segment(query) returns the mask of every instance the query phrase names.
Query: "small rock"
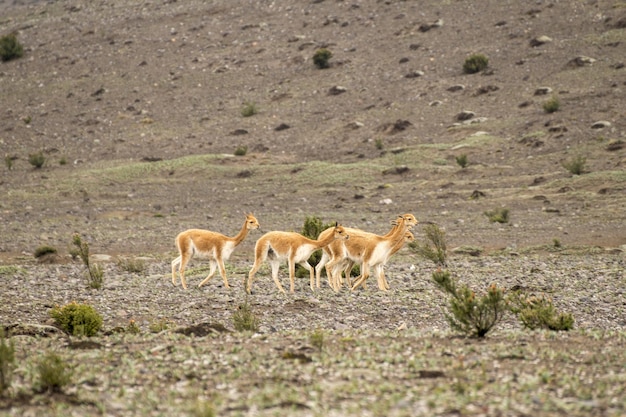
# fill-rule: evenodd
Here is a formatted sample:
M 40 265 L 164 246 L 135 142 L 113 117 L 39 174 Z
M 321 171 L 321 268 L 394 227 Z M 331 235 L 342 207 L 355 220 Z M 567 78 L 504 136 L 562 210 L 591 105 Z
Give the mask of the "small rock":
M 594 123 L 593 123 L 591 127 L 593 129 L 601 129 L 606 128 L 611 126 L 611 123 L 608 121 L 598 121 Z
M 595 59 L 590 57 L 584 56 L 579 56 L 575 58 L 571 60 L 570 60 L 566 66 L 568 68 L 576 68 L 581 67 L 586 65 L 590 65 L 596 61 Z
M 452 92 L 456 92 L 461 91 L 465 89 L 465 86 L 460 84 L 455 85 L 451 86 L 447 89 L 447 91 Z
M 388 198 L 386 198 L 381 200 L 380 199 L 379 204 L 389 205 L 393 203 L 392 199 Z
M 329 95 L 339 95 L 344 93 L 347 92 L 347 88 L 340 86 L 334 86 L 330 88 L 328 92 Z
M 423 77 L 424 73 L 423 71 L 415 70 L 405 75 L 405 78 L 410 78 L 408 79 L 415 78 Z
M 463 111 L 456 115 L 456 120 L 460 121 L 464 121 L 469 120 L 475 117 L 475 113 L 471 111 Z
M 553 92 L 552 88 L 548 87 L 540 87 L 536 89 L 534 93 L 535 96 L 543 95 L 547 95 Z
M 534 38 L 529 42 L 532 47 L 536 47 L 552 42 L 551 38 L 545 35 L 543 35 L 538 37 Z

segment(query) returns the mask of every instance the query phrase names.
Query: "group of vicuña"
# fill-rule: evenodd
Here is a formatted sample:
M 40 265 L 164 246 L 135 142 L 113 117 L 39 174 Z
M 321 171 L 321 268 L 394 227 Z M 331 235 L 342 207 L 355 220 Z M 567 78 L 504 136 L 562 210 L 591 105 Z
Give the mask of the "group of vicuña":
M 280 262 L 286 259 L 289 266 L 290 292 L 294 294 L 295 278 L 295 265 L 299 264 L 310 272 L 310 286 L 312 291 L 320 287 L 321 270 L 325 267 L 329 285 L 335 291 L 339 291 L 343 285 L 344 275 L 348 287 L 354 290 L 360 286 L 364 286 L 372 268 L 377 279 L 379 289 L 385 291 L 389 289 L 389 285 L 384 275 L 384 267 L 391 256 L 415 238 L 409 230 L 418 223 L 413 214 L 405 214 L 391 220 L 392 228 L 386 235 L 373 234 L 359 229 L 344 227 L 338 224 L 321 232 L 317 240 L 310 239 L 298 233 L 293 232 L 273 231 L 266 233 L 257 240 L 255 247 L 255 260 L 246 282 L 246 290 L 249 294 L 255 275 L 265 260 L 270 264 L 272 277 L 279 291 L 286 293 L 278 277 Z M 218 267 L 226 288 L 230 289 L 224 265 L 234 250 L 245 238 L 249 231 L 261 227 L 253 214 L 247 214 L 244 224 L 236 236 L 230 237 L 212 231 L 197 229 L 190 229 L 180 233 L 175 240 L 180 255 L 172 261 L 172 283 L 177 286 L 177 265 L 183 289 L 188 289 L 184 273 L 186 266 L 194 254 L 210 258 L 210 270 L 208 276 L 197 286 L 202 287 L 213 277 Z M 309 258 L 318 248 L 323 250 L 322 258 L 314 269 L 308 262 Z M 351 281 L 350 272 L 355 263 L 360 265 L 360 275 Z

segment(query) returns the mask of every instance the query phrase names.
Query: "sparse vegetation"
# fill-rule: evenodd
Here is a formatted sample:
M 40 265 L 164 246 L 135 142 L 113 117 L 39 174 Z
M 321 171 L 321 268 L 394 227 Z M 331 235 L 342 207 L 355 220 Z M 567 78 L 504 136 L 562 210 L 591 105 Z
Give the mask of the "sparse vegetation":
M 381 150 L 384 148 L 384 143 L 382 139 L 381 138 L 377 138 L 375 141 L 375 145 L 376 149 Z
M 22 57 L 24 52 L 23 47 L 17 39 L 16 34 L 8 34 L 0 37 L 0 59 L 5 62 Z
M 449 271 L 439 269 L 431 275 L 438 288 L 449 296 L 448 312 L 446 318 L 453 329 L 472 337 L 482 338 L 500 322 L 507 310 L 507 305 L 504 296 L 504 290 L 495 284 L 490 285 L 485 295 L 478 295 L 466 285 L 459 284 L 451 277 Z
M 10 155 L 5 155 L 4 162 L 5 160 L 5 164 L 8 170 L 12 170 L 13 168 L 14 162 L 14 158 Z
M 468 165 L 468 158 L 466 154 L 461 154 L 463 155 L 456 156 L 455 159 L 457 164 L 462 168 L 466 168 Z
M 322 352 L 322 351 L 324 347 L 324 331 L 318 328 L 313 331 L 309 336 L 309 340 L 312 346 L 320 352 Z
M 447 261 L 447 245 L 445 239 L 445 231 L 435 224 L 427 224 L 424 229 L 426 237 L 426 241 L 421 244 L 416 241 L 409 243 L 409 248 L 422 257 L 431 261 L 440 266 L 445 266 Z
M 154 321 L 150 323 L 149 327 L 149 331 L 152 333 L 160 333 L 168 329 L 169 327 L 169 321 L 165 319 L 160 319 Z
M 320 48 L 314 53 L 313 58 L 313 62 L 316 67 L 320 69 L 324 69 L 330 67 L 329 61 L 332 56 L 333 55 L 331 51 L 325 48 Z
M 490 222 L 495 223 L 495 222 L 504 224 L 509 222 L 509 209 L 505 208 L 499 208 L 489 211 L 487 211 L 484 213 L 488 218 Z
M 61 307 L 59 306 L 53 307 L 50 312 L 50 316 L 54 319 L 56 325 L 70 335 L 80 337 L 82 336 L 89 337 L 96 335 L 102 327 L 103 319 L 101 315 L 90 305 L 73 302 Z
M 583 156 L 579 155 L 563 163 L 563 167 L 568 170 L 571 174 L 576 175 L 581 175 L 585 172 L 586 158 Z
M 61 357 L 55 353 L 49 352 L 37 362 L 37 368 L 38 380 L 36 389 L 41 392 L 62 392 L 64 387 L 70 383 L 73 373 L 69 367 Z
M 473 54 L 467 58 L 464 62 L 463 67 L 463 71 L 467 74 L 472 74 L 477 73 L 484 70 L 488 66 L 489 58 L 482 54 Z
M 252 310 L 250 306 L 247 297 L 245 302 L 238 307 L 233 314 L 232 318 L 234 327 L 237 331 L 249 331 L 254 332 L 258 331 L 260 322 Z
M 15 347 L 13 341 L 8 344 L 5 335 L 4 326 L 0 325 L 0 397 L 2 397 L 7 389 L 11 386 L 12 382 L 13 372 L 16 366 L 15 355 Z
M 146 268 L 145 262 L 141 259 L 133 258 L 118 258 L 117 263 L 118 267 L 123 270 L 130 273 L 143 273 Z
M 139 334 L 141 333 L 141 329 L 140 328 L 137 324 L 136 321 L 131 319 L 125 329 L 126 333 L 133 334 Z
M 553 113 L 559 110 L 560 108 L 560 100 L 555 96 L 554 96 L 549 99 L 543 103 L 543 110 L 547 113 Z
M 252 102 L 246 102 L 241 110 L 241 115 L 244 117 L 250 117 L 258 113 L 258 110 L 256 104 Z
M 104 273 L 99 264 L 90 264 L 89 244 L 82 240 L 81 236 L 77 233 L 73 235 L 73 240 L 72 242 L 75 247 L 70 252 L 73 257 L 78 257 L 81 259 L 87 270 L 88 287 L 98 289 L 102 287 L 104 280 Z
M 46 159 L 42 151 L 37 152 L 29 155 L 29 162 L 35 169 L 39 169 L 42 168 L 45 163 Z

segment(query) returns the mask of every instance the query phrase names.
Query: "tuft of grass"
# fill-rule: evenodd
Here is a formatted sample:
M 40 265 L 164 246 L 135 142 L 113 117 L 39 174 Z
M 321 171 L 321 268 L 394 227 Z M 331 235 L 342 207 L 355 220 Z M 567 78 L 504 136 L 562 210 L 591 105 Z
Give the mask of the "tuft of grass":
M 559 110 L 560 108 L 560 100 L 555 96 L 554 96 L 549 99 L 543 103 L 543 110 L 547 113 L 553 113 Z
M 168 329 L 169 328 L 169 324 L 168 320 L 164 319 L 160 319 L 150 323 L 149 328 L 150 332 L 153 333 L 159 333 L 164 331 Z
M 37 152 L 29 155 L 29 162 L 35 169 L 39 169 L 43 167 L 44 164 L 46 159 L 41 150 Z
M 448 312 L 446 318 L 453 329 L 461 332 L 471 337 L 484 338 L 502 319 L 507 310 L 508 311 L 503 289 L 494 284 L 490 285 L 485 294 L 478 296 L 466 285 L 457 283 L 450 275 L 448 271 L 439 269 L 432 274 L 433 280 L 439 289 L 449 296 Z
M 133 334 L 139 334 L 141 333 L 141 329 L 140 328 L 135 321 L 131 319 L 125 329 L 126 333 Z
M 420 256 L 431 261 L 440 266 L 445 266 L 447 262 L 447 245 L 445 239 L 445 231 L 440 228 L 435 224 L 428 224 L 424 229 L 426 236 L 426 242 L 420 245 L 417 241 L 409 243 L 409 248 L 411 249 Z
M 248 148 L 247 146 L 239 146 L 235 149 L 234 154 L 236 156 L 244 156 L 247 154 Z
M 473 54 L 467 58 L 464 62 L 463 67 L 463 71 L 467 74 L 472 74 L 477 73 L 484 70 L 488 66 L 489 58 L 482 54 Z
M 4 162 L 5 160 L 5 164 L 8 170 L 12 170 L 13 169 L 14 159 L 15 159 L 13 156 L 9 155 L 5 155 Z
M 455 161 L 456 159 L 456 163 L 462 168 L 466 168 L 468 165 L 468 158 L 466 154 L 461 154 L 463 155 L 456 156 Z
M 241 115 L 244 117 L 250 117 L 258 113 L 258 110 L 256 104 L 252 102 L 245 102 L 243 107 L 241 110 Z
M 80 257 L 87 270 L 88 285 L 90 288 L 99 289 L 102 287 L 104 279 L 102 268 L 97 264 L 91 264 L 89 257 L 89 246 L 87 242 L 83 241 L 79 234 L 75 232 L 72 242 L 76 248 L 70 251 L 70 252 L 73 257 Z
M 233 314 L 232 318 L 234 327 L 238 331 L 249 331 L 254 332 L 258 331 L 259 327 L 259 321 L 258 319 L 251 309 L 249 304 L 247 298 L 243 304 L 239 305 L 237 309 Z
M 377 150 L 382 150 L 384 147 L 384 143 L 382 139 L 381 138 L 377 138 L 375 141 L 375 146 Z
M 203 401 L 198 401 L 192 410 L 192 416 L 197 417 L 216 417 L 217 413 L 215 407 L 215 405 L 209 402 Z
M 509 209 L 505 208 L 498 208 L 490 211 L 486 211 L 484 214 L 489 218 L 490 222 L 495 223 L 493 222 L 502 223 L 508 223 L 509 219 Z
M 23 47 L 17 39 L 16 34 L 9 34 L 4 36 L 0 37 L 0 59 L 5 62 L 22 57 L 24 52 Z
M 72 336 L 83 336 L 90 337 L 96 335 L 102 327 L 103 319 L 101 315 L 90 305 L 72 302 L 64 306 L 56 306 L 51 309 L 50 315 L 54 320 L 57 326 Z
M 45 245 L 44 245 L 37 247 L 34 253 L 34 258 L 39 258 L 45 255 L 50 254 L 55 254 L 57 253 L 57 249 L 51 246 Z
M 586 157 L 579 155 L 570 160 L 563 163 L 563 167 L 568 170 L 571 174 L 576 175 L 582 175 L 585 171 Z
M 15 355 L 15 347 L 13 341 L 7 344 L 4 332 L 4 326 L 0 326 L 0 398 L 6 390 L 11 387 L 13 372 L 16 366 Z
M 313 62 L 315 66 L 319 69 L 325 69 L 330 67 L 329 61 L 332 56 L 333 55 L 331 51 L 325 48 L 320 48 L 314 53 L 313 58 Z
M 53 352 L 48 352 L 43 358 L 39 360 L 37 364 L 38 382 L 37 387 L 38 391 L 42 392 L 46 391 L 51 392 L 62 392 L 63 388 L 71 382 L 72 375 L 72 371 L 61 357 Z

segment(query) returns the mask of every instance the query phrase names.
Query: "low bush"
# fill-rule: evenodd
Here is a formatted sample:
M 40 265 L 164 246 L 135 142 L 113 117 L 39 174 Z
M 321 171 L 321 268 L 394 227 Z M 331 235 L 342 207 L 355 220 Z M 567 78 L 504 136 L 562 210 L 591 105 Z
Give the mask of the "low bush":
M 301 232 L 302 235 L 310 239 L 318 239 L 320 233 L 330 227 L 334 227 L 334 223 L 324 224 L 320 218 L 315 216 L 306 216 Z M 318 250 L 312 254 L 308 261 L 313 267 L 318 264 L 322 256 L 322 251 Z M 301 278 L 307 278 L 310 276 L 307 270 L 299 265 L 296 265 L 296 277 Z
M 234 154 L 236 156 L 244 156 L 246 155 L 248 150 L 247 146 L 239 146 L 235 149 Z
M 44 245 L 37 247 L 34 253 L 34 258 L 39 258 L 45 255 L 49 254 L 53 254 L 57 253 L 57 249 L 53 247 L 47 245 Z
M 439 269 L 431 275 L 437 287 L 449 296 L 448 312 L 446 318 L 453 329 L 472 337 L 482 338 L 500 322 L 504 315 L 508 311 L 503 289 L 494 284 L 488 287 L 486 294 L 478 296 L 466 285 L 457 283 L 450 275 L 448 271 Z
M 73 302 L 61 307 L 57 306 L 51 309 L 50 315 L 54 320 L 57 326 L 72 336 L 82 336 L 91 337 L 98 333 L 102 326 L 103 322 L 102 316 L 90 305 Z
M 495 223 L 493 222 L 502 223 L 508 223 L 509 219 L 509 209 L 505 208 L 498 208 L 490 211 L 486 211 L 484 214 L 489 218 L 490 222 Z
M 455 159 L 457 164 L 462 168 L 466 168 L 468 165 L 468 158 L 466 154 L 464 154 L 457 156 Z
M 463 71 L 467 74 L 472 74 L 477 73 L 484 70 L 488 66 L 489 58 L 482 54 L 473 54 L 467 58 L 464 62 L 463 67 Z
M 97 264 L 91 264 L 89 257 L 89 247 L 88 243 L 82 240 L 81 236 L 77 233 L 74 233 L 72 242 L 76 249 L 71 250 L 70 252 L 73 257 L 79 257 L 83 262 L 87 270 L 88 287 L 96 289 L 100 289 L 103 284 L 104 276 L 102 268 Z
M 42 168 L 44 164 L 46 159 L 42 151 L 40 151 L 29 155 L 29 162 L 34 168 L 38 169 Z
M 4 62 L 8 61 L 22 57 L 24 52 L 23 47 L 17 39 L 16 34 L 11 34 L 0 37 L 0 59 Z
M 320 69 L 324 69 L 330 67 L 329 61 L 332 56 L 332 52 L 325 48 L 320 48 L 314 53 L 313 58 L 313 62 L 316 67 Z
M 538 297 L 525 295 L 519 292 L 514 292 L 509 297 L 509 303 L 510 309 L 518 318 L 524 327 L 532 330 L 537 329 L 544 329 L 556 331 L 567 331 L 572 329 L 574 324 L 574 317 L 569 313 L 559 313 L 555 308 L 551 299 L 544 296 Z
M 249 117 L 254 115 L 258 113 L 258 110 L 255 103 L 251 102 L 246 102 L 243 107 L 241 111 L 241 115 L 244 117 Z
M 560 100 L 555 96 L 544 102 L 543 106 L 543 110 L 547 113 L 553 113 L 559 110 L 560 108 Z
M 563 167 L 568 170 L 571 174 L 576 175 L 582 175 L 585 171 L 586 158 L 580 155 L 572 159 L 563 163 Z

